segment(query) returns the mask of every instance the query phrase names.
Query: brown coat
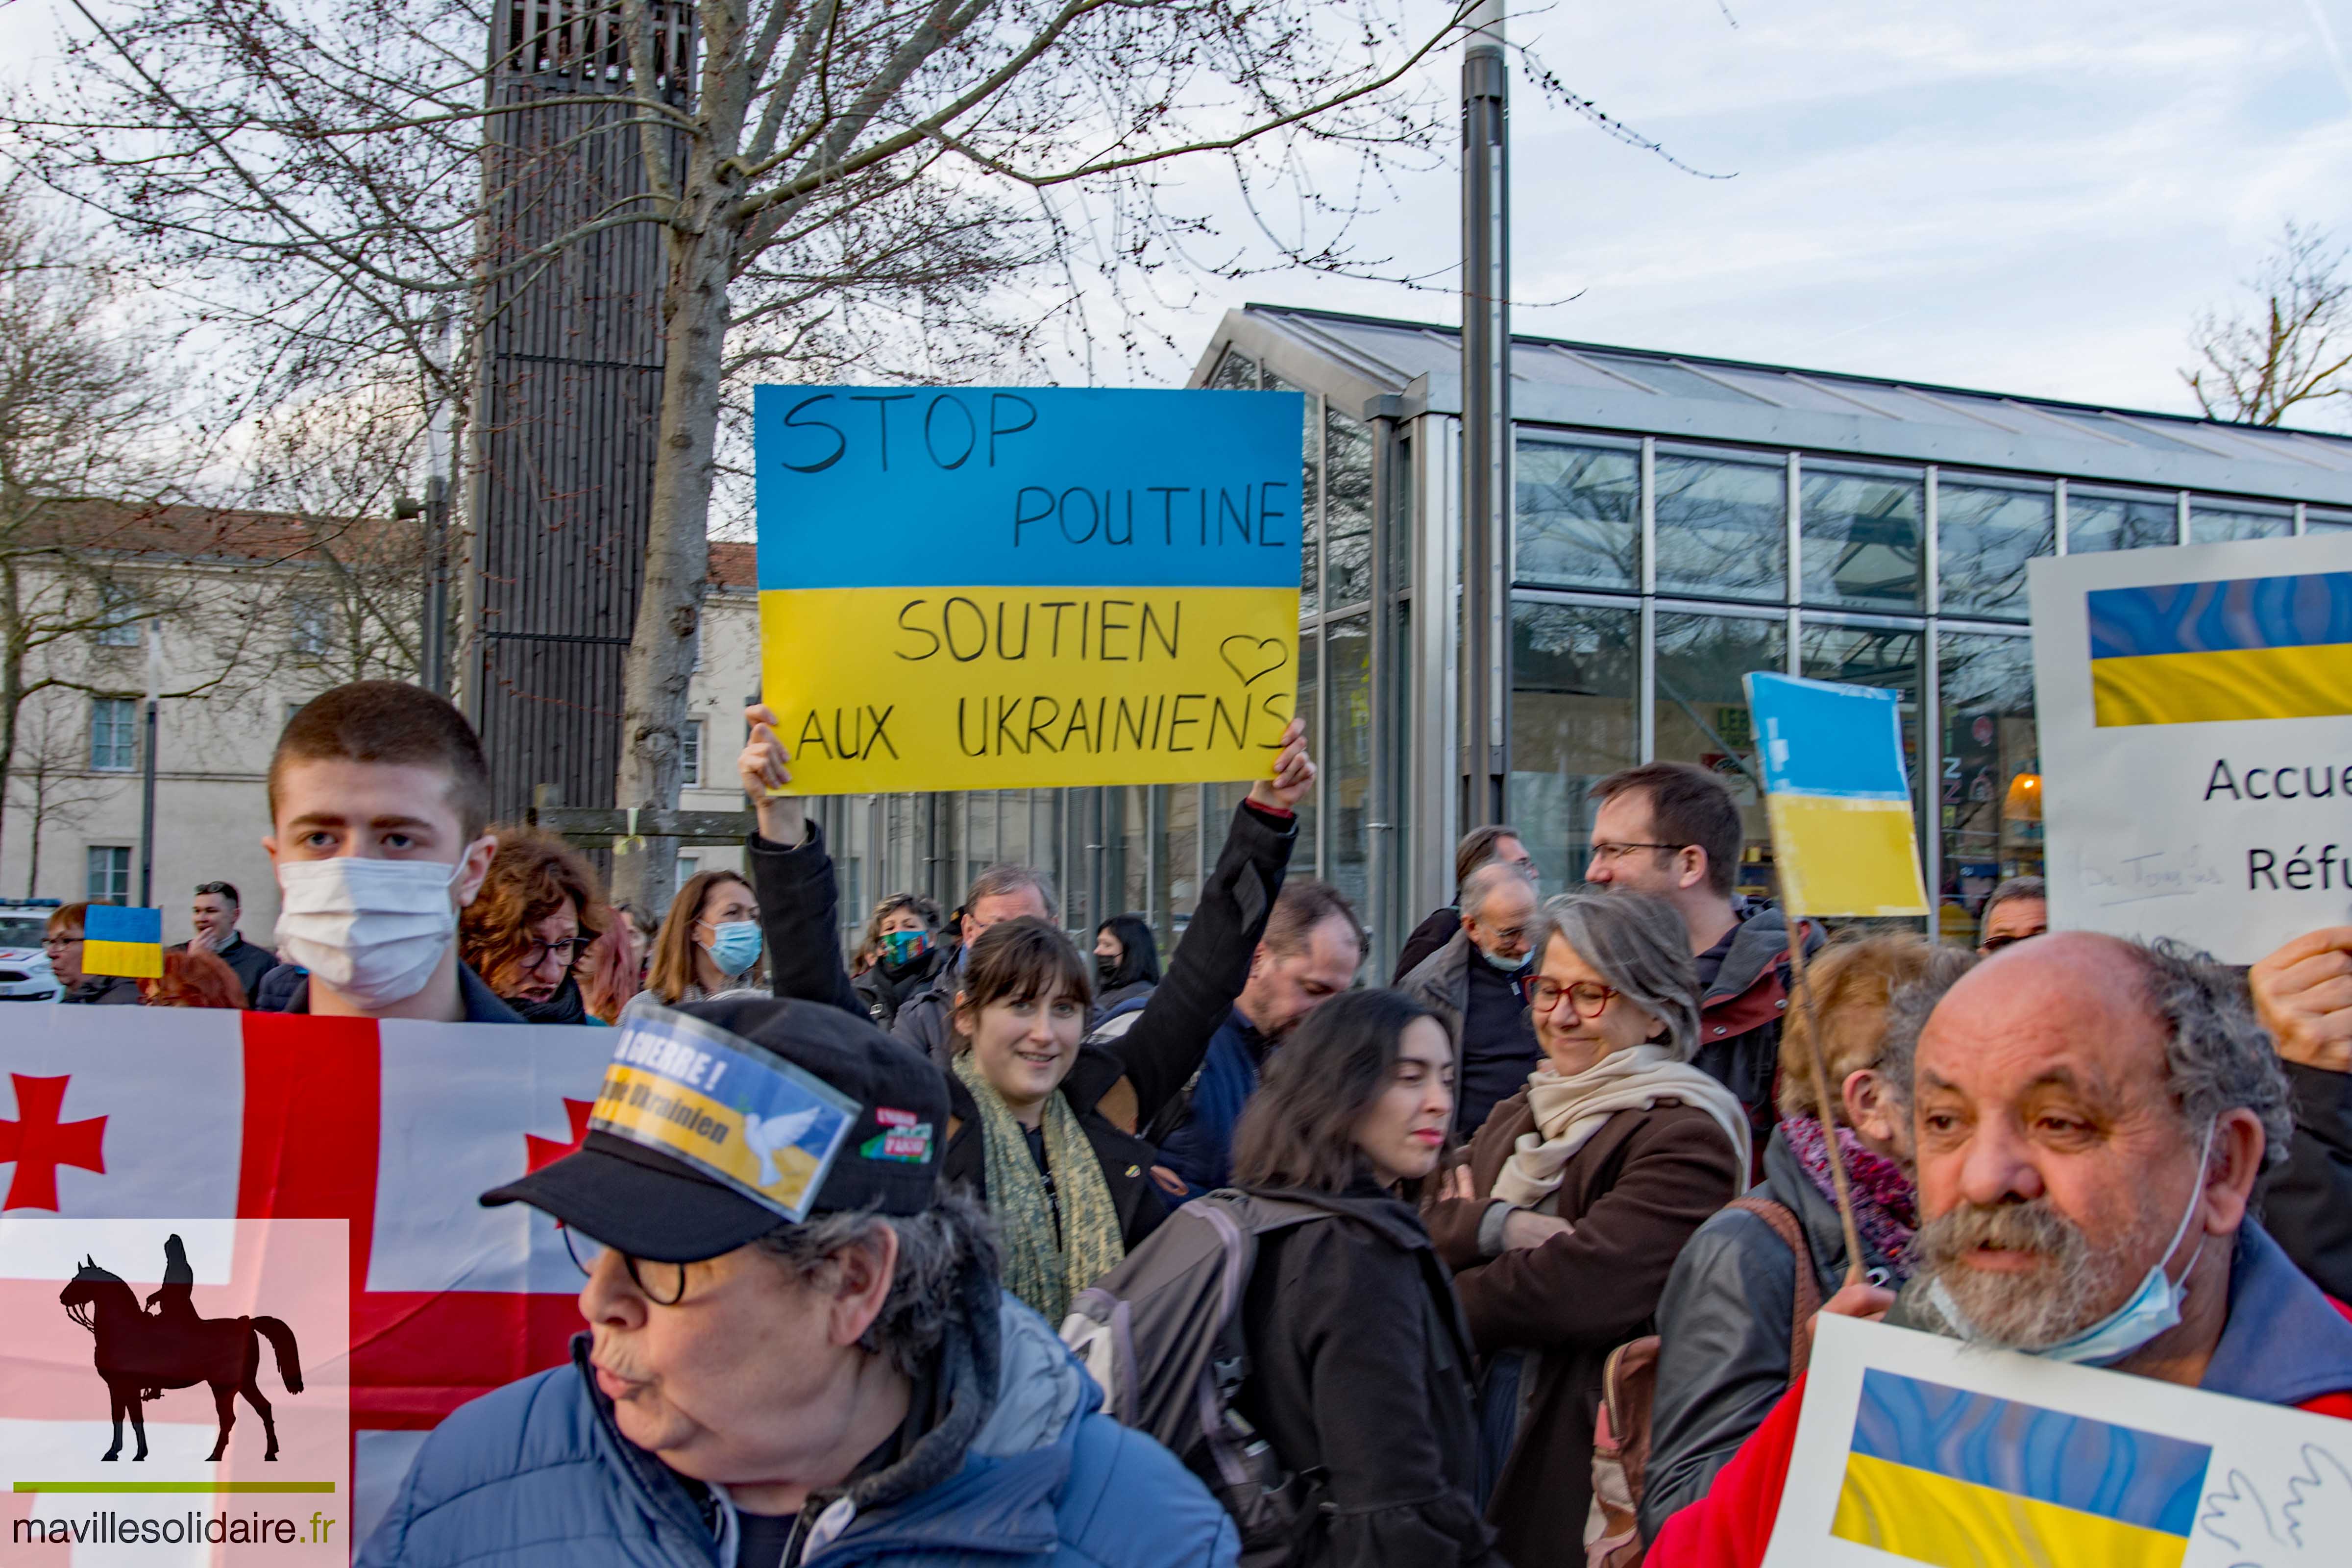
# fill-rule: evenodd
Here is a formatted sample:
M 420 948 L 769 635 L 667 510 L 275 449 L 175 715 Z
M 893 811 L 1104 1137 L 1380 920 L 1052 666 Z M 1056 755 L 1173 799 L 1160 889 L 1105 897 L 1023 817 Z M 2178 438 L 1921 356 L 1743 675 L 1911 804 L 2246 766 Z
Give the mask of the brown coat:
M 1650 1110 L 1616 1113 L 1567 1163 L 1557 1196 L 1557 1215 L 1575 1227 L 1537 1248 L 1515 1250 L 1482 1262 L 1477 1235 L 1488 1199 L 1439 1201 L 1424 1215 L 1438 1253 L 1452 1268 L 1473 1338 L 1482 1355 L 1504 1350 L 1528 1351 L 1533 1390 L 1526 1424 L 1497 1482 L 1488 1510 L 1504 1555 L 1517 1564 L 1578 1560 L 1590 1501 L 1592 1439 L 1606 1358 L 1614 1348 L 1654 1329 L 1651 1320 L 1675 1261 L 1697 1226 L 1738 1194 L 1741 1171 L 1729 1140 L 1706 1110 L 1664 1100 Z M 1469 1145 L 1475 1191 L 1487 1194 L 1517 1138 L 1535 1130 L 1525 1090 L 1498 1105 Z

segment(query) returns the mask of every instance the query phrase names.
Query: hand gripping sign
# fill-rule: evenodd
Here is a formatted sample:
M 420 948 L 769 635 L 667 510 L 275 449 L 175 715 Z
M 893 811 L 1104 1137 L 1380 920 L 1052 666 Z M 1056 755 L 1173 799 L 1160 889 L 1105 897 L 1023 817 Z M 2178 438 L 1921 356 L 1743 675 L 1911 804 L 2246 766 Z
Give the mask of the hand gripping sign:
M 1264 776 L 1295 706 L 1302 504 L 1300 394 L 1030 388 L 838 388 L 761 386 L 754 392 L 763 694 L 793 757 L 795 792 L 812 794 L 1226 781 Z

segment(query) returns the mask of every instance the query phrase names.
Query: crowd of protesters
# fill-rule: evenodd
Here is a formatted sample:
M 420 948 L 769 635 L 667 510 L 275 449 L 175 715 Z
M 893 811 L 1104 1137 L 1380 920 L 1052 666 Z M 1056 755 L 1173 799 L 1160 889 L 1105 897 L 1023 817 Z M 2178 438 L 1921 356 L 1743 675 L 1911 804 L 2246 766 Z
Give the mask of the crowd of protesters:
M 1385 990 L 1362 985 L 1367 931 L 1337 889 L 1287 872 L 1316 769 L 1297 723 L 1243 802 L 1165 965 L 1149 924 L 1119 915 L 1074 942 L 1050 879 L 1024 865 L 989 867 L 952 913 L 911 892 L 876 903 L 844 961 L 838 877 L 765 708 L 747 711 L 745 868 L 692 876 L 659 922 L 610 903 L 586 858 L 552 835 L 491 822 L 481 748 L 456 709 L 412 686 L 366 681 L 316 698 L 289 722 L 269 771 L 270 837 L 283 910 L 270 951 L 242 935 L 235 887 L 196 889 L 190 939 L 144 982 L 85 973 L 82 905 L 52 915 L 46 945 L 70 1005 L 245 1006 L 359 1016 L 684 1029 L 752 1078 L 818 1079 L 859 1109 L 814 1192 L 789 1205 L 639 1128 L 599 1122 L 578 1151 L 483 1197 L 550 1214 L 585 1275 L 573 1363 L 476 1400 L 434 1431 L 360 1561 L 373 1568 L 792 1568 L 802 1562 L 1350 1564 L 1760 1563 L 1790 1469 L 1818 1313 L 1869 1317 L 1992 1346 L 2352 1419 L 2352 928 L 2313 931 L 2242 973 L 2178 945 L 2048 931 L 2045 889 L 2025 878 L 1992 890 L 1973 952 L 1895 931 L 1826 932 L 1735 890 L 1745 827 L 1720 777 L 1656 763 L 1599 782 L 1582 889 L 1544 900 L 1522 836 L 1497 824 L 1464 838 L 1454 902 L 1421 922 Z M 1640 1452 L 1596 1438 L 1628 1390 L 1644 1390 Z

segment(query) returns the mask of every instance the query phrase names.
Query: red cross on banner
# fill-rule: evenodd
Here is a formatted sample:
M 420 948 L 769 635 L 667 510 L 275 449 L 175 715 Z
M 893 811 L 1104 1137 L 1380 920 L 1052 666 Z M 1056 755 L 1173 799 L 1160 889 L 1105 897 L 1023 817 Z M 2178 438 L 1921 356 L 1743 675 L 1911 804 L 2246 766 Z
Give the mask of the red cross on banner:
M 366 1428 L 430 1427 L 465 1401 L 568 1357 L 568 1339 L 582 1327 L 574 1294 L 520 1291 L 369 1289 L 369 1265 L 375 1244 L 382 1128 L 383 1047 L 373 1021 L 250 1013 L 244 1015 L 245 1096 L 236 1213 L 243 1217 L 351 1217 L 353 1421 Z
M 10 1074 L 18 1112 L 16 1121 L 0 1121 L 0 1163 L 13 1162 L 16 1165 L 0 1209 L 33 1208 L 57 1210 L 58 1203 L 56 1175 L 61 1164 L 103 1173 L 104 1116 L 68 1122 L 61 1121 L 61 1110 L 70 1075 L 50 1078 Z

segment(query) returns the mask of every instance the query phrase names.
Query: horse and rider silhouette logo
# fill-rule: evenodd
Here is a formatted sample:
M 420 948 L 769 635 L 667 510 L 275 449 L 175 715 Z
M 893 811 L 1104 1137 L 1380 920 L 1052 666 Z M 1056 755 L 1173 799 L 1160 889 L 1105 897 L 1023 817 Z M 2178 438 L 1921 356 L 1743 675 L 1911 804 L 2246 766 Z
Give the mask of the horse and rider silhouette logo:
M 271 1406 L 257 1383 L 262 1339 L 270 1342 L 287 1393 L 299 1394 L 303 1387 L 296 1339 L 288 1324 L 269 1315 L 212 1320 L 196 1315 L 193 1303 L 194 1276 L 179 1235 L 167 1237 L 163 1283 L 143 1306 L 129 1284 L 86 1256 L 58 1299 L 71 1319 L 95 1336 L 94 1365 L 110 1392 L 114 1440 L 102 1459 L 119 1459 L 126 1414 L 136 1436 L 135 1462 L 149 1458 L 142 1405 L 167 1390 L 209 1384 L 217 1414 L 218 1436 L 208 1461 L 222 1459 L 235 1419 L 233 1403 L 239 1393 L 261 1418 L 267 1439 L 265 1460 L 276 1461 L 279 1449 Z

